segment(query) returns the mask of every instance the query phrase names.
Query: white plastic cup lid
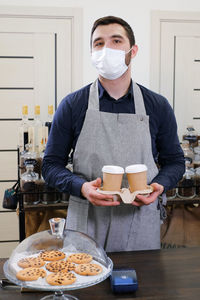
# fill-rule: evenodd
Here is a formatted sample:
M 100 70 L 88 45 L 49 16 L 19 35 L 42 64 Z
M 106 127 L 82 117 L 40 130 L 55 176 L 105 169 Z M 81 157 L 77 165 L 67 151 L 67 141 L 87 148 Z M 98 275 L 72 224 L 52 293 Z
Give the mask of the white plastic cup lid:
M 115 174 L 124 174 L 124 169 L 122 167 L 111 165 L 106 165 L 102 168 L 102 172 L 106 173 Z
M 125 170 L 126 173 L 137 173 L 147 171 L 147 166 L 143 164 L 134 164 L 136 165 L 131 165 L 126 167 Z

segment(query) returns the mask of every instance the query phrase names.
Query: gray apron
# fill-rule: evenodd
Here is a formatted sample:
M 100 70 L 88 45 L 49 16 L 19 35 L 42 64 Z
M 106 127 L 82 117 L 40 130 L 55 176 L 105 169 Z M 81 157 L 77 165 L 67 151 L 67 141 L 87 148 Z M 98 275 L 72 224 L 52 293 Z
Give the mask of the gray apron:
M 142 94 L 138 85 L 133 82 L 133 86 L 135 109 L 135 114 L 116 113 L 100 112 L 99 107 L 98 82 L 97 80 L 91 85 L 89 96 L 88 108 L 83 126 L 76 145 L 73 160 L 73 165 L 74 173 L 90 181 L 102 176 L 101 170 L 104 165 L 117 165 L 124 168 L 129 165 L 139 163 L 147 164 L 148 170 L 148 184 L 159 173 L 153 158 L 151 144 L 151 138 L 149 128 L 149 117 L 146 113 Z M 122 204 L 115 207 L 101 207 L 92 205 L 87 199 L 70 196 L 66 224 L 66 228 L 76 230 L 87 234 L 95 239 L 108 252 L 156 249 L 160 249 L 160 213 L 158 209 L 158 200 L 148 206 L 136 207 L 132 205 Z M 122 187 L 128 187 L 126 175 L 124 175 Z

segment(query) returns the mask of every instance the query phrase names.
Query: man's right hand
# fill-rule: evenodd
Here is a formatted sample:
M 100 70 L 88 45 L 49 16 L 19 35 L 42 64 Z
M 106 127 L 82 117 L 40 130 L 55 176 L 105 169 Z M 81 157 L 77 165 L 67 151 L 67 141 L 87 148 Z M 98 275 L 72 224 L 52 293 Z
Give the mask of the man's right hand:
M 113 195 L 105 195 L 98 192 L 97 193 L 97 189 L 101 187 L 101 178 L 97 178 L 96 180 L 89 182 L 85 182 L 82 186 L 81 191 L 82 195 L 90 201 L 93 205 L 98 206 L 115 206 L 120 205 L 120 202 L 118 201 L 113 201 Z

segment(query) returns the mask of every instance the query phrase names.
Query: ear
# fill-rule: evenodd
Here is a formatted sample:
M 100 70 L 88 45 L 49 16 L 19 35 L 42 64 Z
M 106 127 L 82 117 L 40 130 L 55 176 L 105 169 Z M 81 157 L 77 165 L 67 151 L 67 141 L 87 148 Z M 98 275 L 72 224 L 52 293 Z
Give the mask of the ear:
M 138 46 L 136 45 L 135 44 L 132 48 L 131 53 L 131 58 L 134 58 L 136 55 L 138 50 Z

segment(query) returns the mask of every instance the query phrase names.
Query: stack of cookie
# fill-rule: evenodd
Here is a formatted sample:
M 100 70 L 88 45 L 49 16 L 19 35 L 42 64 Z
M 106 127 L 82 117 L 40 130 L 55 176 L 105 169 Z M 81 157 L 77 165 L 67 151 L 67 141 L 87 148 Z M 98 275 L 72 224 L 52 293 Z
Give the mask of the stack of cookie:
M 18 271 L 16 275 L 17 279 L 24 281 L 34 281 L 40 278 L 45 278 L 47 284 L 57 286 L 66 285 L 70 285 L 77 281 L 77 275 L 86 276 L 92 276 L 100 274 L 103 270 L 101 266 L 98 264 L 91 263 L 93 258 L 90 254 L 82 253 L 78 253 L 70 254 L 67 258 L 64 252 L 56 250 L 49 251 L 44 251 L 40 253 L 37 257 L 28 257 L 20 259 L 17 264 L 22 270 Z

